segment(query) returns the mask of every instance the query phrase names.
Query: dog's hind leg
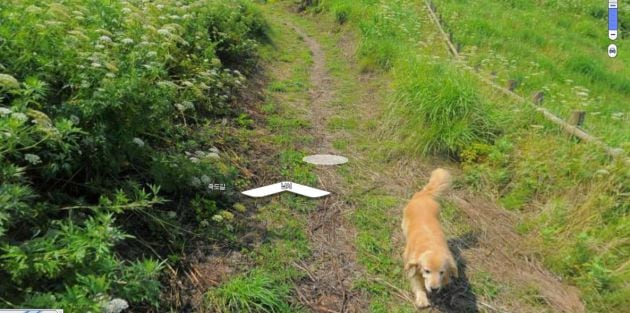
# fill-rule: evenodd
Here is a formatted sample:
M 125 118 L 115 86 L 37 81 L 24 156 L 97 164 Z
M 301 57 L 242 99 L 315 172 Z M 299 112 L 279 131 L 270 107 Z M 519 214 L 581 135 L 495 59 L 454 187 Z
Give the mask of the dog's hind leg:
M 430 306 L 430 303 L 427 297 L 426 292 L 424 288 L 423 281 L 422 283 L 421 278 L 416 275 L 414 275 L 414 276 L 410 278 L 411 285 L 415 298 L 415 305 L 420 308 L 424 308 Z

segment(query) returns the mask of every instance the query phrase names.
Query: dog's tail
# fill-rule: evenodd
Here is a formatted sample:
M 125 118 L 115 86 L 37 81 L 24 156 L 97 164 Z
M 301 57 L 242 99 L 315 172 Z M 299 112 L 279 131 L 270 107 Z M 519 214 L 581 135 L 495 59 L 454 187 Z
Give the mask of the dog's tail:
M 451 178 L 450 179 L 450 174 L 447 170 L 440 168 L 436 168 L 432 173 L 429 181 L 417 195 L 429 195 L 433 197 L 437 197 L 441 195 L 442 192 L 449 187 Z

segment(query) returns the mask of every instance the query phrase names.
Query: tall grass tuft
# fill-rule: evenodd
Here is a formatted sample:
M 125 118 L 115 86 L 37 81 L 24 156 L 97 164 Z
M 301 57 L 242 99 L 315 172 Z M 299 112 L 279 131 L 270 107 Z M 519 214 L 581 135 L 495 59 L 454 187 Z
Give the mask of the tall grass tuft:
M 389 129 L 395 129 L 398 136 L 402 138 L 402 149 L 415 153 L 428 154 L 446 154 L 452 156 L 458 156 L 463 149 L 475 143 L 484 143 L 491 142 L 495 137 L 498 131 L 496 120 L 487 103 L 483 101 L 476 89 L 474 79 L 453 65 L 446 63 L 436 63 L 424 58 L 412 58 L 397 65 L 394 79 L 395 97 L 390 106 L 387 121 L 391 124 Z
M 210 312 L 232 313 L 251 312 L 293 312 L 287 300 L 290 290 L 289 286 L 277 283 L 270 275 L 262 271 L 253 271 L 246 275 L 238 276 L 219 287 L 210 291 L 207 295 L 207 302 L 206 309 Z

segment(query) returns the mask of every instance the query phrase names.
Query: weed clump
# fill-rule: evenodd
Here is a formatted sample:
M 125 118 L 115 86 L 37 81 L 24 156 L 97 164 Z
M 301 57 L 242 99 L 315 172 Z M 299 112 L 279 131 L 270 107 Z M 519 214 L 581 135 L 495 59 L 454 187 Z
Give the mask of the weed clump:
M 269 275 L 261 271 L 253 271 L 248 274 L 234 278 L 221 286 L 210 291 L 207 295 L 207 305 L 214 311 L 225 313 L 250 312 L 291 312 L 292 310 L 287 300 L 290 290 L 288 285 L 275 282 Z

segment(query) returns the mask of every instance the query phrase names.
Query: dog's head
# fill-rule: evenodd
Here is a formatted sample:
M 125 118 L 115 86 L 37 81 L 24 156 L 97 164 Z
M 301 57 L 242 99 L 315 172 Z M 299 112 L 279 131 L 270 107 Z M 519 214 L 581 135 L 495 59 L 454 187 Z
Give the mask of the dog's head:
M 425 290 L 428 292 L 436 292 L 446 285 L 454 278 L 458 278 L 458 269 L 456 263 L 450 253 L 440 253 L 432 251 L 427 251 L 420 256 L 415 262 L 409 262 L 405 265 L 405 269 L 409 277 L 420 275 L 423 277 Z

